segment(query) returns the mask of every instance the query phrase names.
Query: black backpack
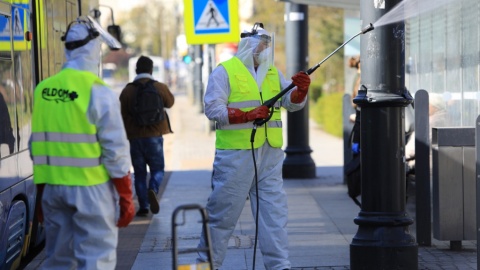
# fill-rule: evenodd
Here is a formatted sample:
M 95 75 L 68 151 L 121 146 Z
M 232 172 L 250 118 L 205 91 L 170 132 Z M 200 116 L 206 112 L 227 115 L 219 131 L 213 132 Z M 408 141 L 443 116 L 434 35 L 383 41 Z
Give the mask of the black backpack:
M 163 100 L 158 91 L 154 86 L 154 80 L 150 80 L 143 84 L 137 81 L 130 83 L 136 86 L 137 90 L 133 100 L 131 110 L 132 114 L 138 125 L 143 126 L 148 126 L 156 124 L 164 120 L 164 105 Z

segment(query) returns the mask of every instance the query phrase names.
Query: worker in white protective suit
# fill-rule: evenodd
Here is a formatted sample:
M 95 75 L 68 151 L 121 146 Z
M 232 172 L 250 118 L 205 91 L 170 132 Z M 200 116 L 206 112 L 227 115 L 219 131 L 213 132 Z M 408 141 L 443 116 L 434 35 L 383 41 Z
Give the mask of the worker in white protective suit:
M 66 62 L 59 73 L 40 82 L 34 91 L 34 105 L 32 119 L 32 134 L 30 140 L 30 150 L 34 165 L 34 179 L 41 202 L 36 209 L 38 220 L 44 224 L 46 233 L 45 258 L 41 269 L 116 269 L 116 250 L 118 242 L 118 227 L 126 227 L 132 220 L 135 213 L 130 172 L 131 165 L 129 147 L 120 111 L 120 106 L 117 95 L 98 77 L 99 71 L 101 40 L 107 40 L 112 49 L 121 45 L 89 17 L 81 17 L 68 25 L 66 32 L 62 39 L 65 43 Z
M 272 116 L 268 122 L 257 127 L 253 144 L 258 180 L 258 195 L 256 189 L 256 179 L 252 149 L 251 136 L 255 119 L 268 119 L 270 111 L 268 107 L 262 104 L 293 83 L 285 79 L 282 73 L 273 66 L 272 45 L 272 35 L 266 31 L 261 23 L 256 23 L 251 32 L 242 33 L 237 53 L 233 58 L 221 63 L 212 72 L 209 78 L 204 99 L 206 117 L 216 122 L 216 152 L 213 166 L 212 189 L 206 208 L 208 213 L 214 269 L 220 269 L 226 254 L 228 243 L 244 206 L 247 197 L 250 197 L 253 216 L 256 217 L 258 209 L 258 239 L 265 267 L 269 270 L 290 269 L 291 265 L 288 257 L 287 220 L 287 198 L 283 189 L 282 164 L 284 157 L 280 107 L 285 108 L 289 111 L 297 111 L 304 107 L 310 81 L 309 75 L 302 71 L 291 77 L 295 86 L 274 104 Z M 197 263 L 209 261 L 208 252 L 199 252 Z M 207 244 L 205 232 L 200 239 L 199 248 L 205 248 Z M 259 202 L 257 206 L 257 194 Z

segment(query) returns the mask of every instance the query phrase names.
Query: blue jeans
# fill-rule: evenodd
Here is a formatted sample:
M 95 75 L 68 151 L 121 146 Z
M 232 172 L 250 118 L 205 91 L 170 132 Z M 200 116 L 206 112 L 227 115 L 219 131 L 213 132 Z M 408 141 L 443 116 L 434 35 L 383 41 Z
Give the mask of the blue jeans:
M 159 188 L 164 176 L 164 166 L 163 137 L 159 136 L 160 137 L 138 138 L 130 140 L 130 151 L 134 173 L 135 190 L 138 198 L 140 209 L 149 209 L 149 203 L 147 193 L 148 189 L 153 189 L 156 194 L 158 194 Z M 150 169 L 150 179 L 147 188 L 147 164 Z

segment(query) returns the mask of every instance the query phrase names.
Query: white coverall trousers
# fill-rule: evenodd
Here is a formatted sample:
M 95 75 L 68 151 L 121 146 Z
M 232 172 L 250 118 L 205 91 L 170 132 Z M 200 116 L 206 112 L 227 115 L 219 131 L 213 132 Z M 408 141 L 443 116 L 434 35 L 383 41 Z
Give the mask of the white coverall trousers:
M 45 185 L 42 201 L 42 207 L 46 232 L 46 258 L 41 269 L 55 270 L 60 269 L 99 270 L 116 269 L 116 250 L 118 239 L 118 229 L 116 225 L 116 195 L 112 183 L 109 181 L 103 184 L 84 187 L 79 186 Z
M 257 208 L 255 181 L 255 174 L 251 150 L 217 150 L 214 161 L 213 190 L 208 200 L 206 208 L 209 218 L 209 226 L 212 243 L 214 269 L 220 269 L 225 257 L 229 241 L 246 201 L 247 195 L 250 196 L 251 209 L 255 219 Z M 287 201 L 286 195 L 283 189 L 282 168 L 284 153 L 281 148 L 272 148 L 267 142 L 262 146 L 254 151 L 257 165 L 258 175 L 259 207 L 258 234 L 259 247 L 263 257 L 265 268 L 269 270 L 289 269 L 291 265 L 288 259 L 288 240 L 286 228 L 288 218 Z M 207 253 L 199 253 L 199 261 L 208 261 Z M 206 247 L 205 238 L 203 233 L 198 247 Z

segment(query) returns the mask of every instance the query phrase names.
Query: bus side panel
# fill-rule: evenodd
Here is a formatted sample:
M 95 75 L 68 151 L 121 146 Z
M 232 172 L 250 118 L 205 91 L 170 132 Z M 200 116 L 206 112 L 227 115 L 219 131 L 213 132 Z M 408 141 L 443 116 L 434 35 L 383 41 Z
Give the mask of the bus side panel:
M 21 258 L 21 254 L 25 240 L 25 232 L 27 227 L 26 208 L 24 201 L 20 200 L 14 200 L 11 205 L 10 210 L 7 214 L 7 221 L 5 229 L 5 233 L 9 236 L 5 238 L 5 242 L 4 246 L 6 247 L 5 253 L 1 253 L 6 255 L 3 260 L 5 269 L 16 269 L 20 264 Z
M 9 209 L 11 205 L 12 199 L 10 192 L 10 189 L 7 190 L 2 192 L 0 192 L 0 203 L 3 207 L 0 210 L 1 219 L 0 222 L 0 239 L 2 239 L 2 241 L 0 241 L 0 269 L 3 269 L 4 267 L 7 255 L 7 247 L 8 243 L 4 240 L 9 238 L 8 237 L 7 224 L 7 220 L 9 213 Z M 1 184 L 2 180 L 0 177 L 0 182 Z

